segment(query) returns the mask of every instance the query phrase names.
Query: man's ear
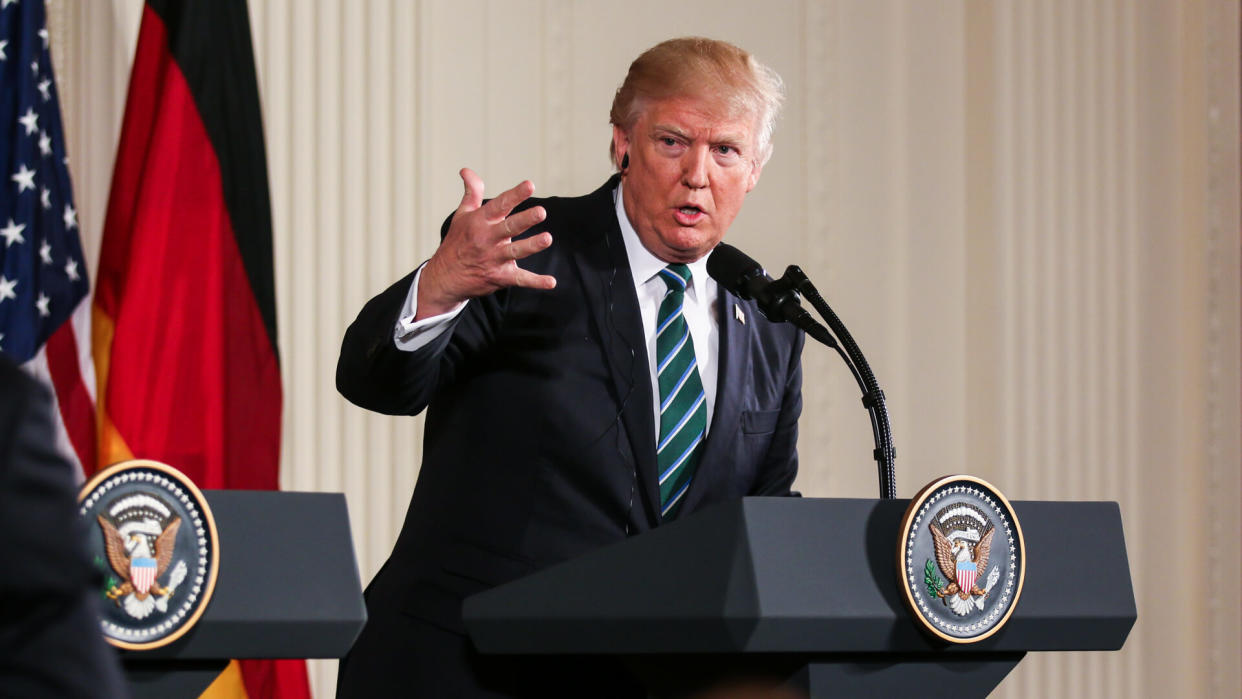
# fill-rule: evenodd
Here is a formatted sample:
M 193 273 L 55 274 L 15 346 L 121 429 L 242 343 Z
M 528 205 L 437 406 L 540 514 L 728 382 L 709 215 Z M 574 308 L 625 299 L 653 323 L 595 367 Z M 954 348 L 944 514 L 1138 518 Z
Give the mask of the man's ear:
M 628 135 L 619 125 L 613 125 L 613 148 L 614 162 L 620 170 L 624 170 L 622 163 L 625 158 L 628 154 L 630 144 L 629 143 Z

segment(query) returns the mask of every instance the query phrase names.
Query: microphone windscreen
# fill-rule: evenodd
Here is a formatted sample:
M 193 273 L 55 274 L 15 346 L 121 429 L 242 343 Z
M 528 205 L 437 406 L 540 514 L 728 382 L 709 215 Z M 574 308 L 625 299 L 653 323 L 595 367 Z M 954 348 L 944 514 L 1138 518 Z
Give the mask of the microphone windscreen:
M 707 270 L 710 276 L 726 289 L 744 298 L 750 298 L 745 283 L 747 279 L 757 274 L 767 276 L 759 263 L 731 245 L 719 243 L 707 258 Z

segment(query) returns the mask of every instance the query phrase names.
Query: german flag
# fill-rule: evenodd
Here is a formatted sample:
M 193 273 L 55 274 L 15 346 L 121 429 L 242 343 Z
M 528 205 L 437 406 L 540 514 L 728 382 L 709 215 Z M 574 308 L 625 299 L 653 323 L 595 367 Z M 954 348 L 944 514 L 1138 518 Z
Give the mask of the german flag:
M 244 0 L 148 0 L 144 6 L 101 246 L 93 318 L 93 348 L 96 355 L 99 467 L 132 457 L 147 458 L 173 464 L 203 489 L 278 489 L 282 394 L 277 342 L 270 205 L 263 134 L 247 9 Z M 242 661 L 231 665 L 204 696 L 309 697 L 305 663 L 298 661 Z

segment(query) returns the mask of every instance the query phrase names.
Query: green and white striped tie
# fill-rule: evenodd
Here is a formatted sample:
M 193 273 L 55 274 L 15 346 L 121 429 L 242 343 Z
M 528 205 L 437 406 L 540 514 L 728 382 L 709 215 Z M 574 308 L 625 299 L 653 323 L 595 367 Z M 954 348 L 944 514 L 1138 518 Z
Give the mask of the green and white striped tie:
M 692 274 L 685 264 L 671 264 L 658 273 L 668 288 L 662 301 L 657 319 L 657 370 L 660 399 L 660 429 L 657 451 L 662 518 L 667 520 L 675 518 L 691 481 L 702 450 L 707 424 L 706 398 L 700 377 L 694 348 L 688 325 L 682 312 L 686 288 Z

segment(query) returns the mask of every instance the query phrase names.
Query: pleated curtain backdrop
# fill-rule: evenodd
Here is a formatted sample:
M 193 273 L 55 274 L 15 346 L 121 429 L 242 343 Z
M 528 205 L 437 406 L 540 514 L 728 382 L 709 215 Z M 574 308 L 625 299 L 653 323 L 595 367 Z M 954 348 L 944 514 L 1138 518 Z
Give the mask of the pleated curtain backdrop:
M 476 168 L 493 193 L 531 177 L 542 194 L 589 192 L 607 176 L 608 105 L 629 63 L 641 50 L 671 35 L 699 34 L 732 40 L 781 72 L 790 90 L 772 158 L 728 238 L 773 270 L 797 261 L 817 283 L 861 344 L 889 398 L 897 448 L 899 497 L 944 473 L 969 472 L 993 481 L 1012 499 L 1107 499 L 1121 502 L 1140 617 L 1125 649 L 1117 654 L 1030 655 L 1001 687 L 999 696 L 1236 696 L 1242 689 L 1239 671 L 1239 422 L 1239 32 L 1238 5 L 1228 0 L 1138 3 L 1121 0 L 1024 2 L 863 0 L 726 1 L 587 3 L 564 0 L 251 0 L 251 15 L 267 141 L 275 234 L 277 299 L 285 394 L 282 487 L 345 492 L 363 578 L 369 580 L 391 549 L 417 475 L 423 420 L 374 415 L 348 405 L 333 389 L 334 366 L 343 330 L 364 301 L 431 254 L 441 221 L 460 199 L 459 167 Z M 87 260 L 95 260 L 141 1 L 50 2 L 49 15 Z M 799 490 L 810 496 L 875 497 L 869 430 L 852 379 L 833 354 L 807 347 Z M 310 663 L 317 696 L 332 696 L 335 662 Z

